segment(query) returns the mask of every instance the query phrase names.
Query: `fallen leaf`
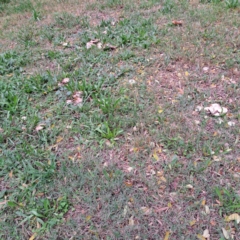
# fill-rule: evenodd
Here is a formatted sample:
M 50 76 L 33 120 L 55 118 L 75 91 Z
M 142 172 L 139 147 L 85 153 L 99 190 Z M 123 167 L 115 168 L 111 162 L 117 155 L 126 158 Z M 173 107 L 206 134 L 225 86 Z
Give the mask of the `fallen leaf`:
M 92 216 L 88 215 L 87 217 L 86 215 L 86 221 L 87 221 L 91 220 Z
M 30 240 L 34 240 L 37 235 L 35 232 L 29 239 Z
M 152 153 L 154 154 L 152 155 L 155 160 L 158 161 L 159 159 L 158 155 L 156 153 Z
M 210 236 L 209 231 L 208 229 L 205 229 L 202 236 L 206 239 L 209 240 L 210 240 Z
M 203 70 L 205 73 L 209 71 L 209 67 L 203 67 Z
M 115 50 L 117 47 L 110 44 L 105 44 L 103 48 L 103 50 L 107 51 L 108 50 Z
M 125 186 L 130 187 L 131 187 L 133 186 L 133 182 L 129 180 L 128 180 L 124 182 Z
M 230 120 L 227 124 L 229 125 L 227 126 L 233 127 L 231 126 L 235 126 L 235 122 L 231 121 Z
M 210 210 L 208 206 L 206 204 L 205 206 L 205 210 L 206 214 L 210 214 Z
M 40 131 L 44 128 L 44 124 L 39 124 L 35 129 L 37 132 Z
M 99 40 L 97 39 L 93 40 L 92 40 L 88 42 L 87 41 L 86 48 L 89 49 L 93 46 L 99 42 Z
M 167 231 L 165 234 L 164 240 L 168 240 L 170 235 L 170 231 Z
M 9 177 L 12 178 L 13 177 L 13 173 L 12 169 L 9 173 Z
M 204 108 L 201 106 L 197 106 L 195 110 L 195 111 L 199 112 Z
M 74 105 L 78 105 L 82 103 L 83 101 L 83 99 L 79 97 L 77 98 L 75 98 L 74 101 Z
M 163 150 L 159 147 L 157 148 L 155 148 L 152 155 L 155 160 L 158 161 L 159 160 L 158 153 L 161 153 L 162 151 Z
M 134 220 L 132 215 L 129 219 L 129 225 L 132 226 L 134 225 Z
M 72 104 L 72 100 L 68 100 L 67 99 L 66 104 L 70 105 L 68 104 Z
M 193 189 L 193 186 L 190 184 L 189 184 L 185 186 L 187 187 L 185 188 L 189 189 Z
M 37 229 L 40 229 L 41 228 L 41 224 L 37 221 Z
M 198 234 L 197 237 L 199 240 L 206 240 L 205 237 L 201 236 L 203 235 Z
M 69 78 L 64 78 L 62 81 L 63 84 L 67 84 L 70 80 Z
M 225 228 L 222 228 L 223 236 L 224 234 L 225 239 L 229 239 L 230 238 L 229 234 Z
M 190 226 L 192 226 L 196 224 L 196 220 L 191 220 L 193 221 L 190 221 L 189 225 L 190 223 Z
M 202 206 L 205 206 L 206 202 L 206 199 L 203 199 L 201 203 Z
M 186 70 L 185 75 L 187 78 L 189 75 L 189 74 Z
M 234 219 L 237 223 L 238 225 L 240 222 L 240 218 L 239 214 L 235 213 L 233 214 L 232 214 L 225 218 L 227 219 L 225 219 L 228 223 L 230 221 L 234 221 Z
M 182 21 L 174 20 L 172 22 L 173 25 L 178 26 L 182 26 L 183 24 L 183 22 Z
M 144 215 L 150 215 L 152 213 L 152 209 L 147 207 L 142 207 L 140 208 Z
M 209 107 L 205 107 L 204 110 L 214 116 L 222 116 L 228 112 L 227 108 L 223 107 L 222 108 L 219 104 L 215 103 L 213 105 L 212 103 Z
M 59 136 L 58 135 L 56 142 L 56 143 L 60 143 L 63 139 L 63 137 Z
M 128 167 L 127 170 L 129 172 L 131 172 L 133 169 L 133 167 Z
M 132 85 L 136 84 L 136 81 L 133 79 L 129 79 L 129 81 L 128 81 L 130 85 Z
M 98 49 L 102 49 L 102 43 L 98 42 L 100 43 L 97 43 L 97 47 Z
M 213 220 L 211 220 L 210 223 L 212 226 L 216 226 L 216 222 Z
M 158 112 L 160 115 L 163 111 L 163 109 L 159 108 Z

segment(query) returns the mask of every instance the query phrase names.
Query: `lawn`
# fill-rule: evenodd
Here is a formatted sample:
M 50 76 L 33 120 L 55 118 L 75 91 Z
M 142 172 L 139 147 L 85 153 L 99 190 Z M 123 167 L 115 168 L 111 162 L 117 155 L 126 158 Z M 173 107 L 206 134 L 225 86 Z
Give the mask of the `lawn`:
M 240 81 L 240 0 L 90 0 L 0 0 L 0 239 L 28 240 L 67 239 L 88 239 L 191 240 L 209 240 L 240 239 Z

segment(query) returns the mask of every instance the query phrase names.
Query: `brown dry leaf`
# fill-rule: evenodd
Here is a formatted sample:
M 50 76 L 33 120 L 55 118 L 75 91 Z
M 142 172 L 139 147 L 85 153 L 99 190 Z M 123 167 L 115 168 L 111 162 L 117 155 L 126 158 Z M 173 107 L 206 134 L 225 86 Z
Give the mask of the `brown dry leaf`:
M 183 24 L 183 22 L 182 21 L 174 20 L 172 22 L 173 25 L 178 26 L 182 26 Z
M 129 180 L 128 180 L 124 182 L 125 186 L 130 187 L 131 187 L 133 186 L 133 182 Z
M 216 222 L 213 220 L 211 220 L 210 223 L 212 226 L 216 226 Z
M 170 231 L 167 231 L 165 234 L 164 240 L 168 240 L 170 235 Z
M 232 214 L 225 218 L 227 219 L 225 219 L 228 223 L 230 221 L 234 221 L 234 219 L 237 223 L 238 225 L 240 222 L 240 218 L 239 214 L 235 213 L 233 214 Z
M 206 199 L 203 199 L 201 203 L 202 206 L 205 206 L 206 202 Z

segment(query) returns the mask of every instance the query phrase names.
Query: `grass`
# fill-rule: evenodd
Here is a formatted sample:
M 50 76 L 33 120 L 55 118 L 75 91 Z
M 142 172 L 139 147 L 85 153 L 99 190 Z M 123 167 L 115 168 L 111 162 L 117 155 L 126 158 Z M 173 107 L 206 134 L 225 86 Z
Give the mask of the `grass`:
M 207 229 L 212 239 L 225 239 L 227 230 L 230 239 L 238 239 L 239 231 L 237 221 L 226 221 L 226 217 L 234 213 L 239 214 L 240 198 L 240 175 L 239 128 L 240 124 L 239 101 L 240 54 L 239 49 L 239 4 L 235 1 L 128 1 L 103 0 L 99 1 L 51 1 L 47 0 L 29 1 L 13 1 L 0 1 L 0 96 L 0 239 L 196 239 L 207 239 L 203 232 Z M 213 103 L 218 103 L 229 110 L 226 114 L 219 117 L 208 114 L 203 108 L 208 107 Z

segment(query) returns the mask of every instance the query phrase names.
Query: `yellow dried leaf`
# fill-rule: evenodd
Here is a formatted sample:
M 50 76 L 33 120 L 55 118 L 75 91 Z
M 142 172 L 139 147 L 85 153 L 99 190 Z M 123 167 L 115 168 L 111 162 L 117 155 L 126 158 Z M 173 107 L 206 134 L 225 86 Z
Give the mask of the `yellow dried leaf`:
M 170 201 L 168 204 L 168 208 L 172 208 L 172 205 Z
M 163 176 L 162 176 L 158 179 L 162 182 L 167 182 L 166 178 Z
M 86 217 L 86 221 L 88 221 L 93 217 L 89 215 L 87 216 Z
M 165 234 L 164 240 L 168 240 L 170 235 L 170 232 L 168 230 Z
M 59 136 L 58 135 L 56 142 L 56 143 L 60 143 L 63 139 L 63 137 Z
M 160 115 L 163 111 L 163 109 L 159 108 L 158 112 Z
M 191 220 L 193 221 L 190 221 L 189 225 L 190 223 L 190 226 L 192 226 L 196 224 L 196 220 Z
M 203 198 L 201 205 L 204 206 L 206 204 L 206 200 L 204 199 Z
M 206 240 L 205 237 L 201 236 L 203 235 L 198 234 L 197 237 L 199 240 Z
M 159 147 L 157 148 L 155 148 L 153 152 L 153 155 L 152 155 L 155 160 L 158 161 L 159 159 L 158 153 L 161 153 L 162 151 L 163 150 Z
M 189 74 L 186 70 L 185 75 L 187 78 L 189 75 Z
M 225 219 L 228 223 L 230 221 L 234 221 L 234 220 L 238 223 L 240 223 L 240 218 L 239 214 L 235 213 L 233 214 L 232 214 L 225 218 L 227 219 Z
M 29 239 L 30 240 L 34 240 L 37 235 L 35 232 Z
M 159 159 L 159 158 L 157 154 L 155 153 L 153 153 L 153 157 L 157 162 Z

